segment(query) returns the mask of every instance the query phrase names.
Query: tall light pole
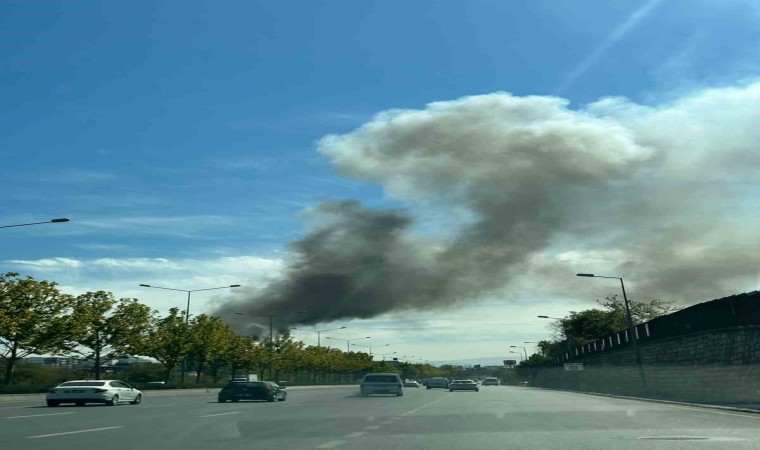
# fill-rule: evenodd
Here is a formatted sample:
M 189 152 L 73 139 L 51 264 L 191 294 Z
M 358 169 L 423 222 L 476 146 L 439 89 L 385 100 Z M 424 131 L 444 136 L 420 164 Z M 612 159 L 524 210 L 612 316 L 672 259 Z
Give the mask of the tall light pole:
M 296 330 L 316 332 L 318 337 L 318 347 L 321 347 L 321 336 L 320 338 L 321 332 L 323 332 L 337 330 L 341 329 L 345 329 L 348 327 L 344 326 L 343 327 L 327 329 L 318 330 L 314 329 L 310 329 L 298 328 L 294 327 L 290 329 Z
M 616 279 L 620 281 L 626 313 L 626 319 L 628 327 L 628 334 L 630 337 L 635 356 L 636 363 L 639 369 L 640 376 L 642 381 L 642 386 L 645 391 L 648 391 L 647 380 L 643 370 L 643 367 L 634 328 L 634 325 L 624 285 L 623 277 L 603 276 L 587 273 L 578 273 L 577 277 L 590 277 L 610 279 Z
M 235 312 L 234 314 L 243 316 L 262 317 L 268 317 L 269 321 L 269 345 L 268 352 L 270 353 L 269 364 L 269 376 L 271 379 L 273 372 L 274 349 L 273 344 L 273 321 L 274 317 L 280 317 L 287 316 L 287 314 L 266 314 L 262 315 L 258 314 L 251 314 L 239 312 Z M 307 311 L 296 311 L 297 314 L 301 314 Z
M 369 348 L 369 355 L 372 356 L 372 349 L 375 348 L 382 347 L 386 347 L 390 345 L 391 344 L 377 345 L 372 345 L 372 346 L 356 344 L 352 344 L 350 345 L 361 347 Z
M 186 325 L 189 325 L 189 317 L 190 305 L 191 293 L 196 292 L 212 290 L 240 287 L 242 285 L 236 284 L 225 286 L 219 287 L 189 290 L 180 289 L 154 286 L 147 284 L 140 284 L 139 286 L 141 287 L 158 289 L 175 291 L 186 292 L 187 294 L 187 305 L 185 313 Z M 183 366 L 181 376 L 181 383 L 184 384 L 185 378 L 185 374 L 187 370 L 187 357 L 183 361 Z
M 351 341 L 367 339 L 368 339 L 372 338 L 369 336 L 357 338 L 345 339 L 330 337 L 326 337 L 326 339 L 343 341 L 346 342 L 346 353 L 350 352 L 350 346 Z
M 274 317 L 283 317 L 289 314 L 251 314 L 239 312 L 235 312 L 234 314 L 243 316 L 262 317 L 267 317 L 269 320 L 269 340 L 270 346 L 273 345 L 273 321 Z M 302 314 L 307 311 L 296 311 L 297 314 Z
M 379 354 L 381 356 L 382 360 L 383 361 L 384 361 L 386 356 L 390 355 L 397 354 L 397 352 L 393 352 L 389 353 Z
M 36 225 L 52 223 L 63 223 L 68 222 L 71 220 L 67 218 L 57 218 L 48 221 L 29 223 L 9 225 L 6 225 L 0 226 L 0 228 L 5 228 L 18 227 Z
M 526 361 L 528 359 L 527 352 L 527 348 L 523 346 L 518 346 L 512 345 L 509 347 L 514 348 L 522 348 L 525 354 L 525 357 Z
M 508 353 L 513 354 L 518 354 L 520 358 L 520 362 L 523 362 L 523 357 L 522 353 L 518 352 L 511 351 Z
M 219 287 L 189 290 L 172 288 L 164 287 L 154 286 L 147 284 L 141 284 L 138 286 L 142 287 L 175 291 L 186 292 L 187 296 L 186 319 L 186 324 L 190 323 L 189 322 L 189 317 L 190 303 L 191 293 L 196 292 L 214 290 L 232 288 L 239 287 L 242 285 L 236 284 L 225 286 Z

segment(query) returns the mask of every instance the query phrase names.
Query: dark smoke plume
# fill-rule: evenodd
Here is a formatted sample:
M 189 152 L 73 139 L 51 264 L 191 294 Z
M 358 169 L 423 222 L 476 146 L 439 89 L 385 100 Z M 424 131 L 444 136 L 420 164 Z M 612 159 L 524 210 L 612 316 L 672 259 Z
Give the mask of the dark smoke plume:
M 704 91 L 659 108 L 638 106 L 624 99 L 605 99 L 578 111 L 570 110 L 564 100 L 553 97 L 519 97 L 498 93 L 433 103 L 422 110 L 396 110 L 382 113 L 352 133 L 324 137 L 318 148 L 347 176 L 378 184 L 406 206 L 398 210 L 367 209 L 355 200 L 318 205 L 310 214 L 311 231 L 290 246 L 294 255 L 281 279 L 260 290 L 235 298 L 215 313 L 232 320 L 232 312 L 287 315 L 290 322 L 309 324 L 352 318 L 368 318 L 392 311 L 443 307 L 454 303 L 507 294 L 586 296 L 589 282 L 578 284 L 573 273 L 584 271 L 626 276 L 640 297 L 659 297 L 690 303 L 748 289 L 759 280 L 756 248 L 760 242 L 756 232 L 759 190 L 753 182 L 760 167 L 760 126 L 760 88 L 760 84 L 740 88 Z M 428 219 L 432 211 L 447 218 L 430 225 Z

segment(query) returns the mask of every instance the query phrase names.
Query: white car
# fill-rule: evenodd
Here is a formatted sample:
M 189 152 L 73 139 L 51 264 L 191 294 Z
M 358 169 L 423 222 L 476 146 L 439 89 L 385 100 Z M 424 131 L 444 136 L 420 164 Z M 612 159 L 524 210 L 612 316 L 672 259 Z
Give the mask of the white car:
M 467 379 L 465 380 L 455 380 L 449 384 L 449 391 L 452 392 L 456 390 L 471 390 L 479 392 L 479 388 L 476 382 L 472 380 Z
M 122 402 L 128 402 L 132 404 L 141 404 L 143 393 L 127 383 L 117 380 L 77 380 L 65 382 L 49 390 L 46 396 L 47 406 L 54 407 L 62 403 L 73 403 L 81 407 L 87 403 L 102 403 L 110 406 L 114 406 Z

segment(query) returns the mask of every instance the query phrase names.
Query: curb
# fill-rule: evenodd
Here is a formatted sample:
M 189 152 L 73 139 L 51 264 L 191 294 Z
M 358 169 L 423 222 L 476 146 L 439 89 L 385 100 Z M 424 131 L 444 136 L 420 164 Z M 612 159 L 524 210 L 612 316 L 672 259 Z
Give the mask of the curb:
M 711 409 L 715 409 L 739 412 L 744 412 L 756 414 L 760 414 L 760 409 L 745 408 L 728 406 L 694 403 L 659 399 L 639 397 L 627 396 L 611 394 L 591 392 L 570 390 L 565 389 L 547 388 L 532 386 L 530 387 L 534 389 L 548 390 L 581 394 L 612 398 L 646 402 L 667 404 L 683 406 L 697 407 Z

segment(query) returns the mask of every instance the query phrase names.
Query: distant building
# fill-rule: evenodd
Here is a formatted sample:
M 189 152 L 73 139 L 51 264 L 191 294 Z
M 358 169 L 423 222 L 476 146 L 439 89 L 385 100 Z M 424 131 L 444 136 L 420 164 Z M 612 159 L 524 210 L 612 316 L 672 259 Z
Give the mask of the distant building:
M 23 359 L 23 361 L 28 363 L 41 365 L 49 367 L 76 367 L 82 364 L 82 361 L 76 358 L 66 357 L 28 357 Z

